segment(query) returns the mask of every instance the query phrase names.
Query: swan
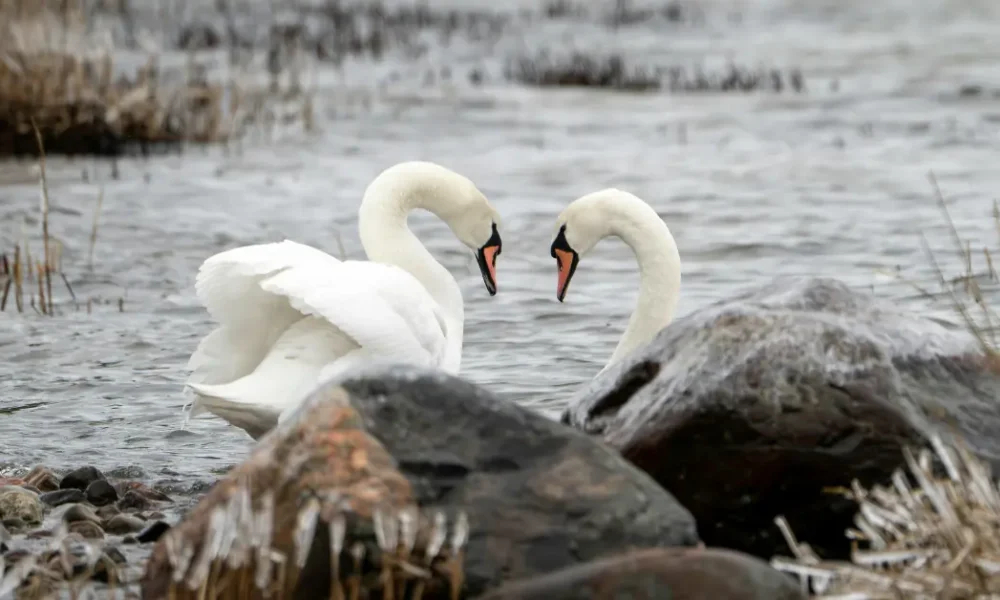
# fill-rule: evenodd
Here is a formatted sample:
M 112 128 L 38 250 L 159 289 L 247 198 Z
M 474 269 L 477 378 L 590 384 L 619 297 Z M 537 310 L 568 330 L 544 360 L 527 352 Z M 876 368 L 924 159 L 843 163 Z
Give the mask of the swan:
M 608 237 L 618 237 L 631 248 L 636 258 L 640 275 L 640 289 L 637 302 L 626 328 L 605 369 L 653 339 L 657 333 L 672 321 L 679 297 L 681 278 L 680 258 L 675 241 L 668 227 L 651 206 L 631 193 L 612 188 L 608 188 L 579 197 L 568 205 L 557 218 L 550 254 L 557 262 L 557 299 L 563 303 L 569 285 L 581 258 L 601 240 Z
M 240 428 L 257 440 L 282 421 L 317 384 L 358 365 L 381 361 L 437 368 L 454 375 L 460 370 L 465 307 L 457 280 L 433 257 L 406 225 L 409 212 L 423 208 L 443 220 L 460 241 L 473 251 L 489 296 L 497 292 L 496 261 L 502 250 L 499 215 L 481 191 L 466 177 L 431 162 L 413 161 L 396 164 L 381 172 L 366 188 L 359 210 L 359 235 L 368 260 L 340 260 L 312 247 L 288 240 L 234 248 L 209 257 L 200 267 L 195 282 L 196 296 L 218 326 L 202 340 L 188 361 L 189 377 L 185 385 L 195 393 L 188 418 L 209 412 Z

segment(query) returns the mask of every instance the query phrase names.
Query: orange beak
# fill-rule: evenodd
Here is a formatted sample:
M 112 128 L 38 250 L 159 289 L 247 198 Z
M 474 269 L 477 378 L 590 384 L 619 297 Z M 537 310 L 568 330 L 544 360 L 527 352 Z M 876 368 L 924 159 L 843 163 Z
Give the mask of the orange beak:
M 502 250 L 502 243 L 495 224 L 493 226 L 493 234 L 488 242 L 475 253 L 478 265 L 480 269 L 483 280 L 488 292 L 492 296 L 497 293 L 496 261 Z
M 557 260 L 558 270 L 557 293 L 557 299 L 561 302 L 563 301 L 570 281 L 575 271 L 578 259 L 576 251 L 559 249 L 557 248 L 552 251 Z

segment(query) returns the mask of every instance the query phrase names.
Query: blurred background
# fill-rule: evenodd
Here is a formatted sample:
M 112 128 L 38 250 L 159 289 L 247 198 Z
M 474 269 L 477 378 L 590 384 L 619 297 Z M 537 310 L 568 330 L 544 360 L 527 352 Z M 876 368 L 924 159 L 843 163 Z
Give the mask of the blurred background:
M 635 263 L 624 243 L 605 241 L 581 263 L 565 305 L 555 301 L 555 261 L 548 255 L 555 217 L 572 198 L 607 186 L 624 188 L 652 203 L 676 237 L 684 267 L 679 316 L 777 276 L 832 276 L 910 308 L 959 323 L 920 238 L 922 234 L 954 289 L 994 280 L 989 249 L 1000 240 L 994 204 L 1000 185 L 1000 4 L 992 0 L 880 1 L 835 0 L 523 1 L 334 1 L 194 0 L 21 2 L 0 0 L 0 295 L 0 459 L 7 470 L 30 465 L 128 467 L 193 490 L 242 459 L 253 440 L 217 418 L 195 419 L 184 428 L 186 360 L 212 325 L 194 295 L 194 277 L 202 260 L 226 248 L 289 238 L 343 257 L 363 259 L 355 218 L 363 191 L 375 174 L 399 160 L 432 160 L 475 180 L 501 213 L 504 250 L 498 264 L 499 295 L 488 297 L 470 253 L 432 215 L 414 214 L 410 226 L 459 281 L 466 299 L 466 328 L 462 375 L 518 402 L 552 414 L 606 364 L 639 291 Z M 38 138 L 44 145 L 47 204 L 41 200 Z M 961 241 L 957 244 L 942 206 L 946 206 Z

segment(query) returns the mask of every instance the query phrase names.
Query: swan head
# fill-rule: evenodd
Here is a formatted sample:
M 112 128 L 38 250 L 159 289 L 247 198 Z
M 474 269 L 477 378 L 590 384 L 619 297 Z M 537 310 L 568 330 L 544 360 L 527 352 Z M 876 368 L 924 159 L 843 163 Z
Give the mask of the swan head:
M 613 188 L 608 188 L 582 196 L 570 203 L 557 218 L 553 240 L 550 249 L 551 256 L 556 259 L 558 268 L 557 299 L 563 302 L 569 285 L 581 257 L 585 255 L 602 239 L 615 233 L 623 214 L 632 206 L 642 205 L 648 209 L 648 205 L 632 194 Z
M 379 211 L 386 209 L 398 215 L 416 208 L 428 210 L 444 221 L 456 237 L 473 252 L 487 290 L 492 297 L 497 291 L 496 261 L 502 250 L 500 215 L 485 196 L 469 178 L 436 163 L 424 161 L 406 161 L 387 168 L 372 182 L 366 192 L 361 211 L 362 221 L 367 210 Z M 373 230 L 373 236 L 382 234 Z
M 478 189 L 473 186 L 457 202 L 458 210 L 449 210 L 443 219 L 461 242 L 473 251 L 488 293 L 492 296 L 497 293 L 496 261 L 502 250 L 502 241 L 500 233 L 501 221 L 499 214 Z

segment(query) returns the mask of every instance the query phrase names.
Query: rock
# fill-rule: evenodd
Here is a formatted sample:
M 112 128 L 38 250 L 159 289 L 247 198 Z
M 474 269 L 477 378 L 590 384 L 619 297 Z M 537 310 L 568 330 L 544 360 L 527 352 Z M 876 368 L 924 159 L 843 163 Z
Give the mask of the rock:
M 58 490 L 60 485 L 60 480 L 56 474 L 46 467 L 39 465 L 31 470 L 25 477 L 26 483 L 35 487 L 42 493 Z
M 331 401 L 317 404 L 298 421 L 290 422 L 258 442 L 247 459 L 219 481 L 185 517 L 181 523 L 161 534 L 148 560 L 141 581 L 141 596 L 147 600 L 194 600 L 215 584 L 207 580 L 251 581 L 262 572 L 270 576 L 261 583 L 275 589 L 278 570 L 260 571 L 254 562 L 233 561 L 223 552 L 208 572 L 199 574 L 185 562 L 181 572 L 173 572 L 178 563 L 171 548 L 188 548 L 199 556 L 206 544 L 211 543 L 220 524 L 236 523 L 235 539 L 246 545 L 238 555 L 299 557 L 292 524 L 303 521 L 311 498 L 318 500 L 319 518 L 323 521 L 302 550 L 307 553 L 305 565 L 284 580 L 284 587 L 273 590 L 277 597 L 316 598 L 315 589 L 329 590 L 331 581 L 330 524 L 343 518 L 342 574 L 355 573 L 361 575 L 360 597 L 371 597 L 381 585 L 377 581 L 399 568 L 382 558 L 374 533 L 374 510 L 379 507 L 385 517 L 397 517 L 396 513 L 411 507 L 412 490 L 410 484 L 395 467 L 393 459 L 378 442 L 363 430 L 360 416 L 350 407 L 346 394 L 341 391 Z M 443 565 L 456 563 L 447 547 L 442 549 L 434 565 L 437 569 L 424 581 L 424 600 L 437 600 L 444 585 Z M 431 530 L 440 531 L 427 516 L 415 510 L 409 514 L 417 535 L 413 552 L 419 555 L 426 550 Z M 366 551 L 359 574 L 346 550 L 360 545 Z M 266 523 L 275 535 L 261 534 L 256 524 Z M 374 561 L 381 559 L 390 573 L 379 573 Z M 226 517 L 221 522 L 212 516 L 223 510 Z M 185 585 L 172 584 L 184 579 Z
M 79 489 L 71 488 L 69 489 L 63 489 L 45 493 L 40 496 L 41 501 L 50 506 L 55 507 L 71 503 L 78 503 L 86 501 L 85 493 Z
M 699 541 L 691 514 L 651 479 L 594 440 L 458 378 L 400 368 L 352 377 L 341 384 L 349 392 L 351 404 L 363 416 L 367 430 L 399 460 L 399 468 L 415 487 L 418 503 L 451 511 L 466 510 L 474 527 L 465 561 L 466 590 L 472 595 L 508 579 L 527 577 L 639 546 L 689 546 Z M 320 389 L 313 399 L 330 392 Z
M 18 487 L 23 486 L 27 483 L 23 478 L 4 477 L 0 477 L 0 487 L 12 486 L 16 486 Z
M 155 502 L 172 502 L 170 496 L 158 490 L 136 481 L 116 481 L 113 485 L 119 496 L 122 497 L 126 496 L 130 491 L 137 495 L 142 497 L 148 501 L 148 503 Z
M 692 516 L 646 475 L 590 437 L 517 406 L 459 378 L 401 367 L 370 373 L 318 388 L 296 413 L 259 441 L 248 458 L 219 482 L 182 522 L 158 540 L 141 581 L 144 599 L 167 598 L 172 574 L 167 550 L 169 546 L 199 549 L 212 537 L 212 514 L 217 508 L 229 513 L 221 522 L 240 522 L 242 489 L 250 495 L 246 503 L 257 512 L 266 493 L 278 499 L 273 518 L 275 523 L 294 523 L 303 518 L 302 498 L 317 497 L 317 509 L 325 522 L 334 518 L 342 502 L 353 508 L 345 517 L 345 549 L 368 538 L 370 564 L 395 564 L 377 556 L 379 546 L 370 539 L 378 521 L 371 512 L 378 506 L 390 517 L 410 513 L 417 530 L 415 556 L 421 556 L 431 532 L 439 530 L 431 517 L 439 511 L 448 517 L 447 538 L 469 526 L 464 556 L 464 597 L 472 597 L 511 578 L 531 576 L 639 546 L 693 546 L 698 540 Z M 301 591 L 320 585 L 327 590 L 330 582 L 329 526 L 320 525 L 303 569 L 285 584 Z M 446 576 L 459 560 L 448 547 L 435 565 L 424 599 L 446 598 L 458 580 Z M 274 525 L 280 533 L 269 549 L 290 556 L 294 547 L 290 526 Z M 214 576 L 227 578 L 243 576 L 217 568 Z M 189 597 L 186 589 L 175 589 L 177 600 Z M 374 572 L 364 586 L 378 586 Z
M 82 521 L 87 521 L 95 523 L 100 523 L 100 519 L 92 508 L 83 504 L 75 504 L 68 507 L 62 516 L 62 520 L 67 523 Z
M 100 526 L 96 523 L 91 521 L 75 521 L 68 524 L 68 530 L 73 533 L 76 533 L 85 538 L 90 539 L 104 539 L 104 532 Z
M 85 492 L 87 500 L 92 504 L 96 506 L 104 506 L 115 502 L 119 499 L 117 492 L 107 480 L 100 479 L 93 482 L 87 487 Z
M 105 479 L 105 476 L 97 469 L 91 466 L 87 466 L 74 470 L 64 476 L 60 484 L 60 489 L 78 489 L 82 491 L 86 490 L 89 485 L 95 481 Z
M 145 522 L 141 519 L 131 515 L 123 514 L 119 514 L 108 520 L 104 528 L 107 533 L 115 535 L 121 535 L 138 532 L 146 526 Z
M 37 524 L 41 523 L 43 512 L 43 507 L 38 495 L 34 493 L 17 486 L 2 486 L 0 490 L 0 520 L 19 519 L 28 524 Z
M 162 537 L 162 535 L 171 529 L 170 525 L 164 521 L 155 521 L 147 526 L 135 536 L 135 540 L 139 543 L 145 543 L 157 541 Z
M 133 490 L 125 491 L 125 493 L 119 501 L 118 500 L 117 507 L 122 511 L 139 511 L 144 510 L 150 507 L 152 503 L 151 501 L 139 493 Z
M 115 516 L 121 514 L 121 512 L 117 506 L 113 504 L 109 504 L 99 508 L 95 511 L 97 516 L 104 521 L 108 521 Z
M 640 598 L 672 600 L 807 600 L 796 581 L 760 560 L 744 554 L 723 549 L 696 549 L 660 548 L 639 550 L 566 568 L 526 580 L 514 582 L 480 596 L 476 600 L 577 600 L 583 598 L 598 600 L 612 600 L 620 598 Z
M 3 519 L 0 523 L 3 527 L 13 533 L 19 533 L 26 529 L 28 525 L 25 521 L 16 517 Z
M 570 402 L 562 421 L 596 435 L 652 476 L 693 512 L 706 544 L 737 549 L 765 558 L 790 553 L 773 520 L 784 514 L 798 538 L 806 541 L 823 557 L 848 559 L 851 544 L 843 532 L 853 525 L 856 504 L 827 490 L 832 487 L 885 482 L 902 462 L 902 445 L 923 446 L 929 433 L 955 425 L 975 449 L 995 460 L 1000 454 L 1000 379 L 995 361 L 986 358 L 972 335 L 926 318 L 910 315 L 831 279 L 814 278 L 796 281 L 779 280 L 736 297 L 702 308 L 668 325 L 650 344 L 598 375 L 588 388 Z

